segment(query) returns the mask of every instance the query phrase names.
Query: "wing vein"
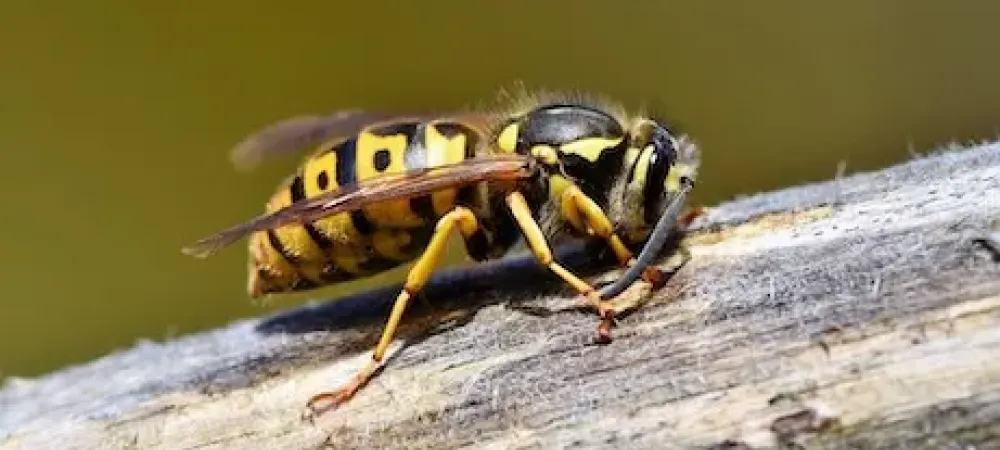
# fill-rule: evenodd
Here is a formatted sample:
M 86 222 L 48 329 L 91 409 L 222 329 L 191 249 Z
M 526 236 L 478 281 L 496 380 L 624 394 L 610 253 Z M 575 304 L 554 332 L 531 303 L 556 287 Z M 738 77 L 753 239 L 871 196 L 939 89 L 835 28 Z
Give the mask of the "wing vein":
M 435 167 L 419 169 L 381 177 L 308 198 L 234 226 L 182 248 L 183 253 L 191 256 L 206 257 L 251 233 L 280 227 L 292 224 L 303 224 L 336 214 L 352 211 L 370 203 L 409 198 L 427 194 L 443 188 L 464 186 L 481 182 L 500 181 L 516 181 L 526 179 L 534 173 L 534 168 L 529 158 L 521 155 L 500 155 L 466 160 L 458 163 Z

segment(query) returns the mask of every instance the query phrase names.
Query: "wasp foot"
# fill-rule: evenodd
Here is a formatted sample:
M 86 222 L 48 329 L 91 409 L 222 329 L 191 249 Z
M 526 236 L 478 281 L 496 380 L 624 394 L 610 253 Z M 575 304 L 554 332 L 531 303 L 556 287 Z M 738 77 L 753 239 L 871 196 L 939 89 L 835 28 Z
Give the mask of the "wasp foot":
M 303 419 L 312 423 L 316 418 L 325 413 L 337 408 L 348 401 L 378 373 L 382 369 L 383 365 L 380 361 L 372 359 L 365 367 L 352 377 L 351 381 L 332 391 L 322 392 L 311 397 L 306 405 L 306 410 L 303 414 Z

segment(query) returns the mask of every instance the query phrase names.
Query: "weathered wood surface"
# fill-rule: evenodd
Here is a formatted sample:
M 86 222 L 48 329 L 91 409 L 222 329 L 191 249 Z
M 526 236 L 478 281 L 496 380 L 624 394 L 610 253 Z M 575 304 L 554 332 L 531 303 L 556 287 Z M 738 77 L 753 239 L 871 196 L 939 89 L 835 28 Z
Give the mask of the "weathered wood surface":
M 462 305 L 472 317 L 414 340 L 390 361 L 388 369 L 347 406 L 323 416 L 313 425 L 299 421 L 304 401 L 313 393 L 341 382 L 365 361 L 381 327 L 380 309 L 393 293 L 387 290 L 260 321 L 253 320 L 165 343 L 144 343 L 93 362 L 33 380 L 8 380 L 0 393 L 0 448 L 382 448 L 706 448 L 769 448 L 798 443 L 810 448 L 1000 448 L 1000 258 L 976 242 L 1000 216 L 1000 144 L 931 155 L 887 170 L 736 200 L 711 209 L 687 240 L 694 258 L 639 311 L 619 321 L 611 345 L 591 345 L 597 319 L 590 314 L 566 309 L 548 315 L 530 314 L 515 303 L 555 311 L 573 297 L 564 289 L 543 295 L 525 289 L 529 277 L 540 275 L 531 265 L 506 271 L 500 280 L 476 272 L 443 279 L 431 293 L 431 303 L 442 308 Z M 626 294 L 642 295 L 641 285 Z

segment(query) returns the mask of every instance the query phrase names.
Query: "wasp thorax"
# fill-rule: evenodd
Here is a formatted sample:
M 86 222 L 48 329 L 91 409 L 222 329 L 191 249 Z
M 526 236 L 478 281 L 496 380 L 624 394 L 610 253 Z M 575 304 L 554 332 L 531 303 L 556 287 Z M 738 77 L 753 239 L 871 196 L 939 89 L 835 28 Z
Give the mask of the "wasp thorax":
M 613 117 L 602 111 L 581 105 L 563 104 L 555 104 L 539 107 L 529 112 L 522 117 L 518 139 L 523 145 L 546 144 L 559 148 L 564 145 L 592 139 L 603 139 L 611 141 L 620 141 L 625 134 L 620 123 Z
M 497 144 L 501 151 L 531 155 L 551 174 L 555 174 L 569 178 L 588 194 L 598 200 L 606 195 L 614 178 L 613 174 L 619 171 L 624 155 L 626 134 L 622 125 L 616 118 L 601 110 L 578 104 L 549 104 L 532 109 L 510 121 L 497 135 Z

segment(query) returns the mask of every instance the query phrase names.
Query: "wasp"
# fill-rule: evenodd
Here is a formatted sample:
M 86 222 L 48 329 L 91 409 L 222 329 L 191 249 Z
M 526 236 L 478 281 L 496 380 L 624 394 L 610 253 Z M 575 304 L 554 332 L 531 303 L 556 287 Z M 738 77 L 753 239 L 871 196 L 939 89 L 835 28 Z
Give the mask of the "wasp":
M 452 233 L 461 235 L 468 255 L 476 262 L 501 257 L 522 239 L 540 263 L 582 295 L 600 316 L 599 335 L 606 340 L 611 321 L 622 311 L 610 300 L 639 277 L 651 282 L 660 276 L 651 264 L 674 226 L 685 195 L 693 186 L 699 163 L 699 148 L 685 135 L 676 135 L 664 122 L 643 114 L 630 114 L 612 102 L 582 97 L 533 94 L 498 112 L 469 111 L 457 113 L 406 116 L 351 110 L 321 116 L 300 116 L 278 121 L 247 136 L 232 152 L 234 163 L 250 168 L 264 158 L 312 147 L 316 149 L 268 200 L 263 214 L 185 247 L 184 253 L 203 258 L 249 235 L 248 292 L 250 296 L 307 290 L 364 277 L 412 262 L 369 363 L 338 389 L 314 395 L 306 405 L 317 414 L 347 402 L 382 369 L 385 353 L 411 300 L 420 292 L 441 260 Z M 587 239 L 605 244 L 627 272 L 601 292 L 553 259 L 552 246 L 568 239 Z M 629 249 L 642 246 L 638 257 Z

